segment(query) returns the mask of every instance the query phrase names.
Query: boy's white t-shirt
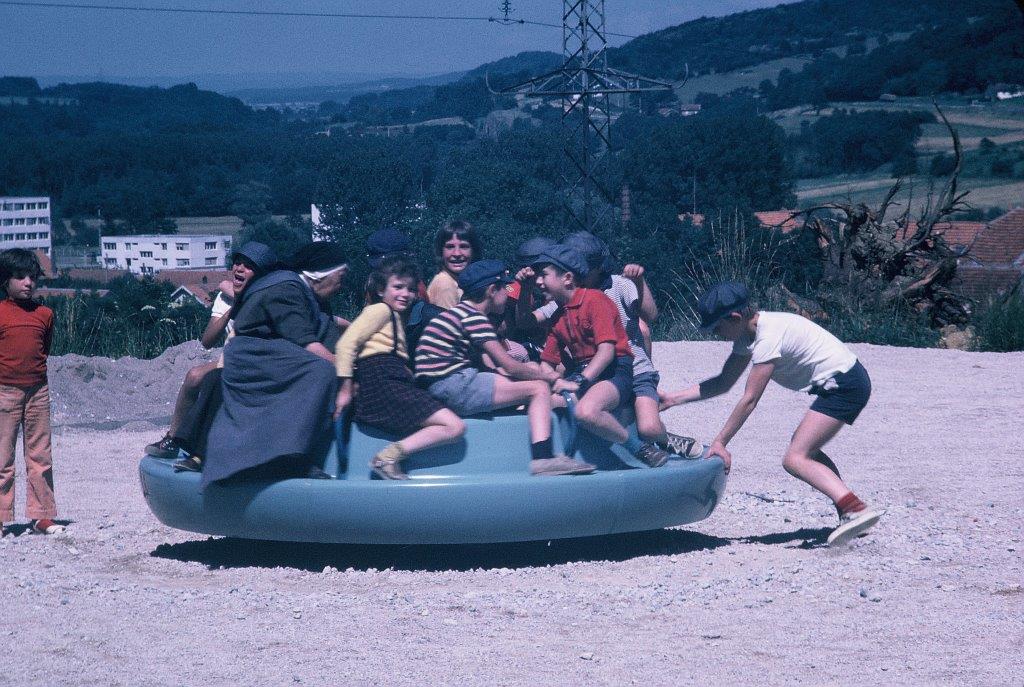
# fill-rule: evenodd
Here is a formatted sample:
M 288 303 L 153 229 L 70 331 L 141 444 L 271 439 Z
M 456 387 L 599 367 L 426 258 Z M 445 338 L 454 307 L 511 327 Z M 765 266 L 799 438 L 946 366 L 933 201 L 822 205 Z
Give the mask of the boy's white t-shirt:
M 227 296 L 222 292 L 219 291 L 211 307 L 211 319 L 219 318 L 230 310 L 233 301 L 233 297 Z M 233 320 L 229 320 L 225 329 L 225 335 L 226 339 L 230 339 L 234 334 L 234 329 Z
M 733 348 L 735 354 L 751 358 L 753 364 L 774 361 L 773 380 L 784 387 L 798 391 L 807 391 L 837 374 L 849 371 L 857 362 L 857 356 L 836 337 L 823 328 L 808 319 L 796 314 L 776 312 L 759 312 L 755 335 L 751 341 L 748 337 L 735 342 Z

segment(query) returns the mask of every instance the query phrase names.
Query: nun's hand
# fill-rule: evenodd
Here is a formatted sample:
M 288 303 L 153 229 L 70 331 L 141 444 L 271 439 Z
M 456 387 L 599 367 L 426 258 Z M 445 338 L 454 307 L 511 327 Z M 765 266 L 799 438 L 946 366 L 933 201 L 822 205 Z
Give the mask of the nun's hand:
M 342 382 L 336 400 L 336 405 L 334 413 L 334 419 L 338 420 L 351 403 L 353 399 L 353 385 L 351 379 L 347 379 Z

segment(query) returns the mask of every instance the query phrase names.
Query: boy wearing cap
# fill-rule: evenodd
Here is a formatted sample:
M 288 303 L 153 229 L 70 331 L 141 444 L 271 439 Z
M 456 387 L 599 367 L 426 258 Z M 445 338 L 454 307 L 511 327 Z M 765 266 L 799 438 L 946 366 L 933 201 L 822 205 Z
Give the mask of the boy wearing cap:
M 749 303 L 749 293 L 742 283 L 728 282 L 713 286 L 697 304 L 703 329 L 733 343 L 733 349 L 718 376 L 664 398 L 665 408 L 721 395 L 732 388 L 749 363 L 753 363 L 742 398 L 709 448 L 709 456 L 721 456 L 728 472 L 731 466 L 731 455 L 726 446 L 753 411 L 770 379 L 791 390 L 806 392 L 817 397 L 792 436 L 782 464 L 786 471 L 831 498 L 839 514 L 840 524 L 828 537 L 829 546 L 845 543 L 873 526 L 884 512 L 872 510 L 854 494 L 841 478 L 838 469 L 822 449 L 845 424 L 852 425 L 870 397 L 871 383 L 868 374 L 853 352 L 829 332 L 802 316 L 789 313 L 756 311 Z
M 595 471 L 593 465 L 554 453 L 551 436 L 551 383 L 557 391 L 571 388 L 552 369 L 513 360 L 501 344 L 488 315 L 503 313 L 507 300 L 506 285 L 511 281 L 504 263 L 497 260 L 483 260 L 468 265 L 459 275 L 458 284 L 464 295 L 463 300 L 454 307 L 434 317 L 423 331 L 416 349 L 415 364 L 417 382 L 429 389 L 429 393 L 461 416 L 469 416 L 526 403 L 530 429 L 531 453 L 530 472 L 535 475 L 556 475 L 585 474 Z M 484 354 L 511 379 L 483 369 L 482 359 Z
M 643 450 L 643 443 L 620 423 L 611 412 L 633 398 L 633 359 L 628 340 L 615 304 L 602 291 L 581 286 L 589 268 L 582 254 L 572 247 L 560 244 L 547 249 L 533 266 L 539 288 L 558 305 L 541 356 L 543 369 L 554 371 L 555 366 L 564 365 L 567 380 L 577 385 L 576 393 L 579 399 L 576 409 L 576 419 L 592 433 L 613 443 L 621 444 L 651 467 L 663 465 L 668 455 L 653 457 Z
M 644 275 L 644 268 L 636 264 L 625 264 L 621 275 L 612 273 L 612 258 L 606 243 L 590 232 L 578 231 L 563 238 L 562 243 L 579 251 L 587 262 L 588 272 L 582 281 L 584 286 L 602 290 L 615 304 L 627 335 L 633 359 L 633 390 L 637 432 L 643 443 L 637 457 L 652 466 L 659 466 L 668 461 L 670 451 L 685 456 L 702 451 L 702 446 L 693 439 L 668 432 L 660 416 L 660 401 L 658 388 L 660 376 L 649 355 L 649 333 L 645 336 L 642 325 L 651 323 L 658 317 L 658 309 Z

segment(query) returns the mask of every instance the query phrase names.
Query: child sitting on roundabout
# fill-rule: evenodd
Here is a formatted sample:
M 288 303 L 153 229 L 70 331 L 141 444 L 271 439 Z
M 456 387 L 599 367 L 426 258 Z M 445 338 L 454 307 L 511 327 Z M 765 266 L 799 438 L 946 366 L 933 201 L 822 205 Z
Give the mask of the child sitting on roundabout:
M 599 437 L 616 444 L 621 444 L 633 455 L 640 454 L 643 442 L 635 435 L 631 435 L 613 413 L 633 400 L 633 358 L 629 343 L 615 304 L 602 291 L 581 285 L 588 270 L 584 256 L 573 247 L 561 244 L 547 248 L 532 266 L 538 285 L 545 296 L 559 306 L 550 323 L 550 327 L 541 356 L 542 369 L 553 372 L 556 366 L 563 366 L 566 380 L 575 384 L 578 400 L 575 412 L 579 424 Z M 657 464 L 647 463 L 652 467 L 663 465 L 665 460 Z
M 697 303 L 702 329 L 733 343 L 733 349 L 718 375 L 679 392 L 663 395 L 662 409 L 723 395 L 732 388 L 748 365 L 752 364 L 743 395 L 708 450 L 708 457 L 720 456 L 729 472 L 732 457 L 726 447 L 756 407 L 769 381 L 773 380 L 785 388 L 808 393 L 817 397 L 794 432 L 783 461 L 785 470 L 833 500 L 841 523 L 826 539 L 830 546 L 847 542 L 876 524 L 884 511 L 871 510 L 842 480 L 835 465 L 822 449 L 845 424 L 852 425 L 869 400 L 872 385 L 867 372 L 854 353 L 832 334 L 804 317 L 789 313 L 758 311 L 751 306 L 748 289 L 738 282 L 725 282 L 712 287 Z
M 379 478 L 404 481 L 407 477 L 399 463 L 411 453 L 455 441 L 465 433 L 465 425 L 458 416 L 425 391 L 417 387 L 410 367 L 403 318 L 415 299 L 420 278 L 415 263 L 402 255 L 385 259 L 370 275 L 367 287 L 368 298 L 373 302 L 365 307 L 337 342 L 335 364 L 340 384 L 333 417 L 337 420 L 353 401 L 356 383 L 360 390 L 355 405 L 355 420 L 405 437 L 389 444 L 371 459 L 370 467 Z
M 595 466 L 554 452 L 552 443 L 551 412 L 551 392 L 573 391 L 577 385 L 568 383 L 553 369 L 518 361 L 512 358 L 500 341 L 489 316 L 503 314 L 508 296 L 505 288 L 512 280 L 504 263 L 497 260 L 482 260 L 469 265 L 458 276 L 458 286 L 465 296 L 456 306 L 434 317 L 426 326 L 417 345 L 415 363 L 417 381 L 434 397 L 461 416 L 470 416 L 526 403 L 530 430 L 531 474 L 544 476 L 587 474 L 595 471 Z M 502 374 L 484 369 L 483 360 L 485 354 Z

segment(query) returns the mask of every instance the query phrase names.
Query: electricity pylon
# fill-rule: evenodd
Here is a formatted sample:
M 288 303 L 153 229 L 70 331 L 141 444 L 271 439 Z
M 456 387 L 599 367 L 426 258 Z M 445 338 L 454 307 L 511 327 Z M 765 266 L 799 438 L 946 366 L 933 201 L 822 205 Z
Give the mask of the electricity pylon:
M 566 205 L 570 215 L 580 228 L 592 231 L 603 222 L 613 203 L 613 197 L 602 182 L 607 166 L 611 124 L 621 112 L 633 106 L 641 93 L 672 90 L 672 83 L 611 69 L 607 66 L 604 0 L 563 0 L 563 65 L 558 69 L 503 90 L 507 94 L 561 98 L 561 119 L 564 133 L 563 148 L 566 163 L 562 173 L 567 192 Z

